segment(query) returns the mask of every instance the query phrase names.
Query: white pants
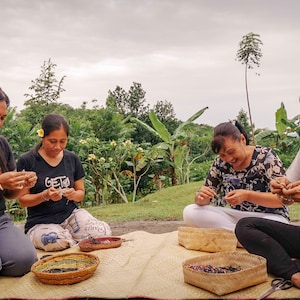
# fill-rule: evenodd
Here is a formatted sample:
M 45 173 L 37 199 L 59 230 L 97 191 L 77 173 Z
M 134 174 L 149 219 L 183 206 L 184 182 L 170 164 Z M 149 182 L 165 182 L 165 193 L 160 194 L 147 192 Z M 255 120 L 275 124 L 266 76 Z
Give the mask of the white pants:
M 289 223 L 287 219 L 281 215 L 269 213 L 252 212 L 236 210 L 236 209 L 208 205 L 200 206 L 196 204 L 192 204 L 185 207 L 183 211 L 183 219 L 186 225 L 190 227 L 207 228 L 220 228 L 227 229 L 233 231 L 235 230 L 236 223 L 241 219 L 245 217 L 257 217 L 279 221 L 285 223 Z
M 84 209 L 75 209 L 70 216 L 62 224 L 37 224 L 29 230 L 27 234 L 36 248 L 46 251 L 56 251 L 63 250 L 77 244 L 77 242 L 88 237 L 95 237 L 108 236 L 112 234 L 111 230 L 108 224 L 93 217 L 89 212 Z

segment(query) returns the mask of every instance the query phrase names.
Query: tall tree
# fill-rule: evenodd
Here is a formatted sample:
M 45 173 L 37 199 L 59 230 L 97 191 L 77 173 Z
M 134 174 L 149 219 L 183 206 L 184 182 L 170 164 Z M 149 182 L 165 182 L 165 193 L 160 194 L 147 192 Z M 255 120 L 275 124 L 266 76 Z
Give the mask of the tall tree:
M 244 36 L 242 40 L 239 44 L 239 50 L 238 48 L 236 59 L 245 65 L 245 84 L 247 101 L 250 123 L 252 131 L 252 141 L 255 145 L 254 129 L 254 125 L 252 119 L 248 89 L 248 82 L 247 73 L 248 69 L 253 69 L 255 66 L 260 67 L 260 59 L 262 56 L 260 45 L 264 44 L 260 39 L 260 35 L 251 32 Z
M 45 115 L 56 110 L 59 105 L 58 100 L 60 97 L 61 93 L 65 91 L 62 86 L 65 76 L 64 76 L 59 80 L 56 79 L 55 70 L 54 70 L 57 65 L 51 62 L 51 58 L 43 63 L 39 77 L 31 81 L 32 85 L 28 88 L 33 92 L 24 94 L 27 99 L 24 103 L 24 106 L 27 108 L 20 114 L 23 116 L 33 124 L 39 123 L 43 117 Z

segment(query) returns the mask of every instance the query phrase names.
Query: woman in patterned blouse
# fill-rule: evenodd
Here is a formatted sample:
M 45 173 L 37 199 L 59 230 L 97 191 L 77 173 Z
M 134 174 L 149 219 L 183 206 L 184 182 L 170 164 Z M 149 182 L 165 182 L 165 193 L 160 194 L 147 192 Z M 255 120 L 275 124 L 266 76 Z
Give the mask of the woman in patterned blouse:
M 249 140 L 245 130 L 236 120 L 232 122 L 224 122 L 215 127 L 212 143 L 212 150 L 218 155 L 210 168 L 204 184 L 195 194 L 195 204 L 191 204 L 184 208 L 183 217 L 185 224 L 192 227 L 217 228 L 222 228 L 234 231 L 236 223 L 242 218 L 252 216 L 280 221 L 285 223 L 289 223 L 289 216 L 287 207 L 283 205 L 279 198 L 270 191 L 270 181 L 275 178 L 285 176 L 285 170 L 281 161 L 272 149 L 266 147 L 255 145 L 249 145 Z

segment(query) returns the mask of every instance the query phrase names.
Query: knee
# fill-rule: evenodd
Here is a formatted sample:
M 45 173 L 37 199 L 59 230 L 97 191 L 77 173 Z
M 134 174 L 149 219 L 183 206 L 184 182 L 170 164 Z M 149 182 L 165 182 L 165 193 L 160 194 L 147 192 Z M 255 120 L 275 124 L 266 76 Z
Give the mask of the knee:
M 19 277 L 24 275 L 30 271 L 32 266 L 38 259 L 35 251 L 31 253 L 25 253 L 22 255 L 18 255 L 10 258 L 7 262 L 2 265 L 1 275 L 6 276 Z

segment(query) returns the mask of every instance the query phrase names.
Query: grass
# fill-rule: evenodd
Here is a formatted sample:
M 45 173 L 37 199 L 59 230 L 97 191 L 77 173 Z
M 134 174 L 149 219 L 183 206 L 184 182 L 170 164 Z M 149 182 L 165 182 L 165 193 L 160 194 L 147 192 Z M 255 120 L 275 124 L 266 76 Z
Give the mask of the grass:
M 147 221 L 155 220 L 162 221 L 182 221 L 182 212 L 185 206 L 194 202 L 194 196 L 195 192 L 202 184 L 202 182 L 193 182 L 189 184 L 180 185 L 163 189 L 155 193 L 147 195 L 147 196 L 134 203 L 126 203 L 109 205 L 89 208 L 87 210 L 92 213 L 95 217 L 108 222 L 140 221 L 140 220 Z M 290 213 L 291 221 L 300 221 L 300 204 L 297 203 L 290 206 Z

